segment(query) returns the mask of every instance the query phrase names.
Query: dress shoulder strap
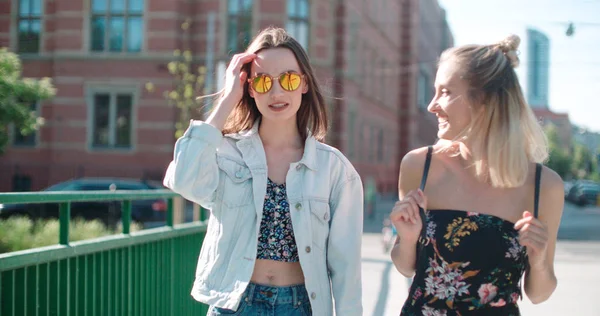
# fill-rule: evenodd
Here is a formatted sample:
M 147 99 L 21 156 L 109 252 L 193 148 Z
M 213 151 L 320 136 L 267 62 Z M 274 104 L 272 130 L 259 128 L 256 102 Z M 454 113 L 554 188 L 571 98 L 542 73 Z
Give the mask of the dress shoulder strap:
M 542 165 L 539 163 L 537 163 L 536 166 L 535 186 L 534 207 L 534 217 L 538 219 L 539 207 L 539 203 L 540 183 L 541 179 Z
M 427 179 L 430 166 L 432 157 L 433 148 L 432 146 L 428 146 L 428 150 L 425 162 L 422 178 L 420 187 L 421 191 L 424 191 L 425 189 Z

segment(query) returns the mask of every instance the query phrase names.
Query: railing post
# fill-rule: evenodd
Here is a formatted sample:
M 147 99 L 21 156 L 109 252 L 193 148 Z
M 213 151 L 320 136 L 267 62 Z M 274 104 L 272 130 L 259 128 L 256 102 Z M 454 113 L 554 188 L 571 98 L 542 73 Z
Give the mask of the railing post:
M 184 212 L 186 201 L 180 196 L 174 198 L 173 217 L 173 223 L 176 224 L 180 224 L 184 222 Z
M 167 201 L 167 207 L 166 220 L 167 226 L 173 227 L 173 210 L 174 198 L 169 198 Z
M 59 244 L 64 245 L 69 245 L 69 235 L 70 213 L 70 202 L 64 202 L 59 204 Z
M 131 217 L 132 209 L 132 204 L 131 200 L 125 200 L 123 201 L 122 202 L 122 220 L 121 218 L 122 224 L 122 233 L 125 234 L 129 234 L 130 232 Z
M 200 221 L 205 222 L 203 221 L 207 220 L 207 216 L 208 212 L 205 208 L 202 207 L 201 206 L 199 211 L 200 213 Z
M 196 222 L 200 220 L 201 220 L 202 214 L 201 215 L 202 210 L 198 203 L 193 203 L 193 221 Z

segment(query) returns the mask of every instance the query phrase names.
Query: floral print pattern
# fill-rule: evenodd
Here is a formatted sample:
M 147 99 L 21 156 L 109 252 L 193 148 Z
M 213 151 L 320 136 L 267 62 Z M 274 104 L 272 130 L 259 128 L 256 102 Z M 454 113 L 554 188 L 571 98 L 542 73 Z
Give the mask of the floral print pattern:
M 445 310 L 437 310 L 427 306 L 424 306 L 422 310 L 422 315 L 425 316 L 447 316 L 447 311 Z
M 452 251 L 455 247 L 459 246 L 461 238 L 471 234 L 471 231 L 478 231 L 478 226 L 476 222 L 471 222 L 469 218 L 465 218 L 459 217 L 452 222 L 447 228 L 447 233 L 443 238 L 448 241 L 444 244 L 448 249 Z
M 285 184 L 277 184 L 268 179 L 263 211 L 258 242 L 257 259 L 267 259 L 286 262 L 299 262 L 297 246 L 295 240 L 290 214 L 289 204 L 287 200 L 286 188 Z
M 520 280 L 526 268 L 527 258 L 525 248 L 518 243 L 518 232 L 513 227 L 513 223 L 491 215 L 453 210 L 424 211 L 424 228 L 417 247 L 416 273 L 412 283 L 409 296 L 403 307 L 401 315 L 472 315 L 473 313 L 485 315 L 520 315 L 517 303 L 521 295 Z
M 504 236 L 505 240 L 506 238 L 510 244 L 510 248 L 506 251 L 505 257 L 507 258 L 511 258 L 513 259 L 518 260 L 520 255 L 524 250 L 524 246 L 520 245 L 518 241 L 518 238 L 514 237 L 512 237 Z

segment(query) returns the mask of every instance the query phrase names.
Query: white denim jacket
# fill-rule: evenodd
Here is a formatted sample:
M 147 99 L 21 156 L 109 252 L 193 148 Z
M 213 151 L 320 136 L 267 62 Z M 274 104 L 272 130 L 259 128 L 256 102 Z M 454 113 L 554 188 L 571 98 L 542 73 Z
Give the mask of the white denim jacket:
M 267 184 L 267 168 L 265 152 L 258 134 L 258 124 L 248 131 L 223 136 L 218 129 L 201 121 L 192 121 L 191 125 L 175 145 L 174 158 L 167 169 L 164 184 L 178 194 L 211 210 L 207 233 L 202 246 L 197 266 L 196 277 L 191 294 L 197 301 L 223 308 L 236 310 L 251 278 L 256 258 L 259 232 Z M 361 272 L 361 241 L 363 222 L 363 191 L 360 176 L 340 151 L 309 136 L 306 141 L 303 157 L 299 162 L 291 164 L 286 177 L 286 189 L 300 262 L 305 278 L 305 285 L 309 294 L 313 315 L 324 316 L 333 314 L 332 294 L 335 301 L 335 313 L 339 316 L 362 315 Z

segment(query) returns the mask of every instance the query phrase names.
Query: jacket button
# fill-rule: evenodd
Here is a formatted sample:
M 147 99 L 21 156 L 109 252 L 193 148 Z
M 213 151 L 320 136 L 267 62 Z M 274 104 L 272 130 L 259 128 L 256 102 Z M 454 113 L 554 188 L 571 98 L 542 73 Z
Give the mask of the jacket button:
M 235 177 L 239 179 L 242 178 L 243 175 L 241 171 L 238 171 L 235 173 Z
M 313 292 L 311 293 L 311 297 L 313 300 L 316 299 L 316 294 L 317 293 Z
M 309 253 L 311 252 L 311 247 L 309 246 L 308 245 L 305 249 L 306 252 Z
M 299 164 L 297 165 L 296 166 L 296 170 L 299 170 L 303 167 Z
M 298 203 L 296 203 L 295 207 L 297 210 L 301 210 L 302 209 L 302 205 L 299 201 Z
M 329 215 L 330 214 L 326 213 L 324 215 L 324 220 L 327 221 L 329 220 Z

